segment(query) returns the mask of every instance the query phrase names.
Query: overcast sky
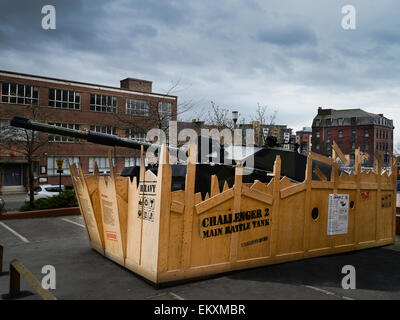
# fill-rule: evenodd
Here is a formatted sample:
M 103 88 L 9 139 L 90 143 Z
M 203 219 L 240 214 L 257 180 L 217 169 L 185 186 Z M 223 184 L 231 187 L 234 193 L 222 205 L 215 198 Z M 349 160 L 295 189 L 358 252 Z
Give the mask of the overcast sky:
M 347 1 L 327 0 L 269 0 L 217 1 L 199 0 L 195 1 L 129 0 L 105 1 L 64 0 L 40 1 L 1 0 L 0 21 L 0 69 L 114 86 L 119 86 L 119 81 L 127 76 L 153 81 L 153 92 L 167 92 L 173 83 L 180 82 L 175 92 L 180 102 L 192 100 L 198 113 L 205 112 L 212 101 L 224 108 L 235 109 L 248 119 L 255 111 L 258 103 L 278 112 L 276 122 L 298 130 L 305 126 L 310 126 L 319 106 L 337 108 L 361 108 L 369 112 L 381 113 L 393 120 L 396 128 L 400 114 L 400 1 L 352 0 Z M 56 30 L 44 30 L 41 26 L 43 15 L 40 10 L 48 3 L 56 7 Z M 342 7 L 349 4 L 356 8 L 356 30 L 342 29 Z M 395 128 L 395 142 L 399 141 L 400 130 Z M 191 114 L 181 115 L 185 120 L 192 118 Z

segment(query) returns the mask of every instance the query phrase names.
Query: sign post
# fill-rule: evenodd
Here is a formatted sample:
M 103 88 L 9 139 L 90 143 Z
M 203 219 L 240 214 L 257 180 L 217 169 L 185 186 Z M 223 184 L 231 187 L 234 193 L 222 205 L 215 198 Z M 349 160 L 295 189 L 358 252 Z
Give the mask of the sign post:
M 63 166 L 63 161 L 65 160 L 61 159 L 56 159 L 57 167 L 58 168 L 57 173 L 59 173 L 59 195 L 61 192 L 61 176 L 63 172 L 62 168 Z

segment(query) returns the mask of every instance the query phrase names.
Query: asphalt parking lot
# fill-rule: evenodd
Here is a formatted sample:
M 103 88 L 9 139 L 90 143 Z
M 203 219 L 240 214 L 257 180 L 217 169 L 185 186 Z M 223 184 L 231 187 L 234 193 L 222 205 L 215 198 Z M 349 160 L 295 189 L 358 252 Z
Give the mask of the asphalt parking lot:
M 9 263 L 15 258 L 22 262 L 39 280 L 45 275 L 41 273 L 43 265 L 53 265 L 56 270 L 56 289 L 51 291 L 58 300 L 68 299 L 77 300 L 99 299 L 148 300 L 281 300 L 304 300 L 383 299 L 400 299 L 400 236 L 395 244 L 384 247 L 369 249 L 337 255 L 321 257 L 224 274 L 213 278 L 157 289 L 130 271 L 105 258 L 90 248 L 80 215 L 64 217 L 0 221 L 0 243 L 4 248 L 3 272 L 0 276 L 0 299 L 6 298 L 9 286 Z M 344 275 L 341 271 L 344 265 L 353 265 L 356 271 L 356 289 L 342 289 L 341 282 Z M 26 300 L 41 300 L 40 296 L 34 293 L 31 287 L 21 277 L 21 289 L 24 293 L 17 299 Z

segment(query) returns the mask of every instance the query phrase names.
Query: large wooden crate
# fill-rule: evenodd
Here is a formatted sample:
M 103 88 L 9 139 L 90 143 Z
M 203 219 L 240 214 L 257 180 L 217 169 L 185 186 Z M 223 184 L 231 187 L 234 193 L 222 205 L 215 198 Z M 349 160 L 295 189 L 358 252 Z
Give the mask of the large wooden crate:
M 212 177 L 210 191 L 203 200 L 200 193 L 195 193 L 196 150 L 194 145 L 189 148 L 185 190 L 171 192 L 171 170 L 167 148 L 163 145 L 159 159 L 158 176 L 149 171 L 145 171 L 143 151 L 139 183 L 134 179 L 115 176 L 113 167 L 110 176 L 100 176 L 97 169 L 90 177 L 79 174 L 75 165 L 71 165 L 71 172 L 91 246 L 100 253 L 156 284 L 283 262 L 390 244 L 395 241 L 396 188 L 395 160 L 392 164 L 392 174 L 382 173 L 378 164 L 373 172 L 362 172 L 360 150 L 356 150 L 355 173 L 338 175 L 338 165 L 335 158 L 329 158 L 311 154 L 308 158 L 305 182 L 295 184 L 285 177 L 281 178 L 281 162 L 278 155 L 275 162 L 272 180 L 267 184 L 256 181 L 252 184 L 242 184 L 242 167 L 237 164 L 233 188 L 229 188 L 226 183 L 221 191 L 216 175 Z M 312 180 L 312 162 L 313 158 L 332 165 L 332 173 L 329 180 L 317 168 L 313 171 L 320 179 Z

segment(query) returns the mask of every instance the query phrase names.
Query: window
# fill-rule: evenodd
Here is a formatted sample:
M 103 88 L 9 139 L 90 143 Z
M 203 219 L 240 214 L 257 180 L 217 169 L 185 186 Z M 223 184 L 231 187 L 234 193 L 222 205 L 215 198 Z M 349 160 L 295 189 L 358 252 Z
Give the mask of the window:
M 315 126 L 319 127 L 321 122 L 320 119 L 316 119 L 318 120 L 315 120 Z
M 140 157 L 129 157 L 125 158 L 125 167 L 140 166 Z M 148 164 L 148 158 L 144 158 L 146 167 Z
M 351 120 L 350 123 L 351 121 L 351 125 L 356 125 L 357 123 L 357 118 L 355 117 L 353 117 L 349 120 Z
M 364 137 L 369 137 L 369 130 L 368 129 L 364 129 Z
M 331 150 L 331 145 L 332 144 L 328 143 L 326 145 L 326 150 L 329 151 Z
M 2 93 L 1 102 L 4 103 L 16 104 L 31 105 L 38 105 L 39 95 L 39 91 L 38 87 L 27 85 L 18 84 L 12 83 L 2 83 Z
M 1 139 L 15 141 L 26 141 L 27 138 L 25 130 L 26 129 L 18 128 L 10 126 L 10 120 L 0 120 L 0 135 Z M 38 136 L 38 132 L 37 131 L 33 131 L 36 137 Z M 32 132 L 29 129 L 28 133 L 31 137 Z
M 81 93 L 74 91 L 59 89 L 50 88 L 49 91 L 49 106 L 52 107 L 58 108 L 69 109 L 79 110 L 80 108 L 81 97 Z
M 117 113 L 117 98 L 113 96 L 96 94 L 91 94 L 90 105 L 90 110 L 93 111 L 98 112 Z
M 146 133 L 144 131 L 140 131 L 136 129 L 126 129 L 126 138 L 130 139 L 145 142 L 143 141 L 148 141 Z
M 316 150 L 320 150 L 320 146 L 318 142 L 316 145 Z
M 356 143 L 354 142 L 352 142 L 352 150 L 355 150 L 356 148 Z
M 90 128 L 91 132 L 92 131 L 109 134 L 116 135 L 117 135 L 117 128 L 115 127 L 109 126 L 105 126 L 91 125 Z
M 150 106 L 149 101 L 145 100 L 135 99 L 126 99 L 126 114 L 136 115 L 141 116 L 149 116 L 149 108 L 150 110 L 149 104 Z
M 352 130 L 352 136 L 353 138 L 356 137 L 356 130 Z
M 338 131 L 338 136 L 339 138 L 343 138 L 343 131 L 341 130 Z
M 161 114 L 171 115 L 172 113 L 172 103 L 166 102 L 159 102 L 158 105 L 158 112 Z
M 89 172 L 92 173 L 94 169 L 94 162 L 96 162 L 99 170 L 102 173 L 110 173 L 110 168 L 109 161 L 108 157 L 89 157 Z M 113 162 L 114 167 L 116 163 L 116 159 L 114 158 L 112 160 Z
M 160 126 L 159 128 L 165 130 L 168 128 L 169 121 L 171 120 L 172 114 L 172 104 L 168 102 L 159 102 L 158 105 L 159 127 Z M 168 132 L 166 132 L 167 137 L 167 143 L 169 139 L 168 135 Z
M 331 140 L 331 131 L 329 130 L 327 130 L 327 142 L 330 142 Z
M 364 149 L 365 151 L 369 151 L 369 142 L 365 142 L 364 145 Z
M 68 159 L 71 164 L 74 163 L 78 163 L 79 161 L 79 157 L 73 157 L 53 156 L 49 156 L 47 159 L 48 167 L 47 165 L 48 175 L 50 176 L 59 175 L 57 172 L 58 168 L 56 160 L 61 159 L 63 159 L 63 165 L 62 169 L 63 171 L 62 175 L 70 175 L 69 165 L 68 164 Z
M 338 121 L 338 125 L 340 125 L 340 126 L 344 124 L 344 118 L 338 118 L 337 121 Z
M 316 131 L 316 138 L 320 138 L 320 132 L 318 131 Z
M 338 142 L 338 146 L 342 151 L 343 149 L 343 142 L 341 141 Z
M 64 136 L 49 134 L 48 137 L 48 141 L 51 142 L 79 142 L 79 139 Z M 51 125 L 59 127 L 66 128 L 70 129 L 79 130 L 80 126 L 81 125 L 76 124 L 56 123 L 49 123 L 49 125 Z
M 332 119 L 328 118 L 327 120 L 326 118 L 326 124 L 327 126 L 331 126 L 332 124 Z

